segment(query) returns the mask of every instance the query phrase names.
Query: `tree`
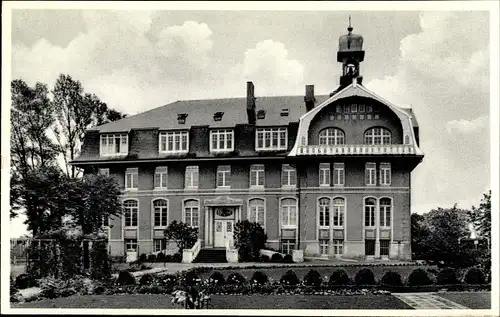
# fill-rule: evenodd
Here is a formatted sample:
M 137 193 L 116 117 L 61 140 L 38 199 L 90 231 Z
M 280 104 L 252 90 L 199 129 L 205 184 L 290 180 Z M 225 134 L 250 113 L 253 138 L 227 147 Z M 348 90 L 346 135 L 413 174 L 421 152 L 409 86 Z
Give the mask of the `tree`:
M 175 241 L 178 247 L 178 253 L 182 254 L 183 250 L 186 249 L 192 248 L 196 242 L 198 238 L 198 228 L 194 228 L 189 226 L 185 223 L 181 222 L 178 222 L 174 220 L 174 221 L 170 223 L 164 232 L 165 238 L 169 241 Z
M 234 230 L 235 248 L 238 248 L 239 258 L 243 261 L 251 261 L 259 258 L 260 250 L 264 248 L 267 241 L 267 235 L 261 225 L 255 222 L 251 222 L 246 220 L 236 223 Z
M 411 214 L 411 248 L 414 255 L 414 260 L 425 259 L 428 257 L 428 252 L 427 254 L 426 246 L 424 243 L 425 239 L 427 239 L 429 232 L 424 216 L 419 214 Z
M 484 194 L 479 206 L 479 207 L 473 206 L 470 214 L 472 222 L 480 237 L 484 237 L 490 239 L 491 239 L 491 189 L 488 193 Z

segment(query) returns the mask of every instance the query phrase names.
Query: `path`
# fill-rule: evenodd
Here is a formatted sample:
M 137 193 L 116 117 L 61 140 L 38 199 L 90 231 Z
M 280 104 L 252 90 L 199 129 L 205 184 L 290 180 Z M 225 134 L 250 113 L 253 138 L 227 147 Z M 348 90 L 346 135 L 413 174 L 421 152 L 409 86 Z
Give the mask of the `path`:
M 405 303 L 411 307 L 415 309 L 468 309 L 468 308 L 452 301 L 441 297 L 435 294 L 431 293 L 400 293 L 402 294 L 393 293 L 392 295 Z

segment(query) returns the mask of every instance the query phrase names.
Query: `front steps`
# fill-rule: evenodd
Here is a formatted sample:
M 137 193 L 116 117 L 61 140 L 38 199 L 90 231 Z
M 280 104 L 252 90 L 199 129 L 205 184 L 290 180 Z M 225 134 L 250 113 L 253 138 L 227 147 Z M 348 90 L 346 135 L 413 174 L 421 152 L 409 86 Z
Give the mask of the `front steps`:
M 212 248 L 214 249 L 201 249 L 197 256 L 193 261 L 192 263 L 227 263 L 226 255 L 226 251 L 225 248 L 220 249 L 216 248 Z

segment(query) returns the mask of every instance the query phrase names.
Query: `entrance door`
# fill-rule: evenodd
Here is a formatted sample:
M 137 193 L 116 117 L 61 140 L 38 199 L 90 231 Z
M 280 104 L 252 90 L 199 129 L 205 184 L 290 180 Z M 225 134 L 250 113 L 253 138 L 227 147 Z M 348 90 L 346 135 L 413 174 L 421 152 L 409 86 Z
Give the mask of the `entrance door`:
M 234 245 L 233 244 L 233 234 L 234 220 L 215 220 L 214 244 L 214 247 L 225 247 L 226 243 L 226 241 L 228 241 L 230 246 Z

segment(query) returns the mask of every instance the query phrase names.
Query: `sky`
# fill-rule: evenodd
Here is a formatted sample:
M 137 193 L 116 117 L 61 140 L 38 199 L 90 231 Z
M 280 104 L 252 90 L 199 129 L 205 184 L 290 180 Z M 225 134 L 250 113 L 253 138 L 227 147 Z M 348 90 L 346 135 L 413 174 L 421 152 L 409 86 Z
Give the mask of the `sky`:
M 490 189 L 489 51 L 490 33 L 488 12 L 474 11 L 250 11 L 123 11 L 83 10 L 13 10 L 12 15 L 12 79 L 23 79 L 32 86 L 39 80 L 52 88 L 59 73 L 65 73 L 82 82 L 85 92 L 93 93 L 110 106 L 130 115 L 179 100 L 246 96 L 246 81 L 254 81 L 256 96 L 289 95 L 303 95 L 307 84 L 315 85 L 315 94 L 327 94 L 338 87 L 341 65 L 335 61 L 339 36 L 345 34 L 350 13 L 355 33 L 364 36 L 365 61 L 361 65 L 363 83 L 368 89 L 398 105 L 412 106 L 420 126 L 420 146 L 425 154 L 424 161 L 412 172 L 412 212 L 423 213 L 438 207 L 449 207 L 456 203 L 463 208 L 478 205 L 483 193 Z M 24 233 L 23 216 L 11 222 L 11 232 L 15 235 Z

